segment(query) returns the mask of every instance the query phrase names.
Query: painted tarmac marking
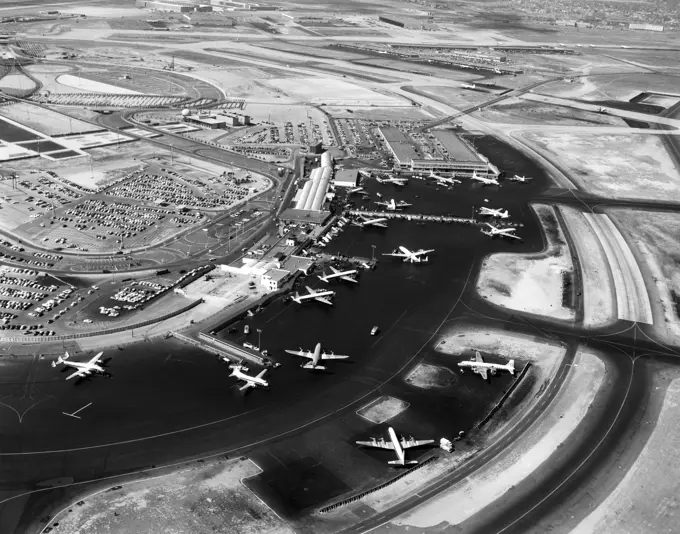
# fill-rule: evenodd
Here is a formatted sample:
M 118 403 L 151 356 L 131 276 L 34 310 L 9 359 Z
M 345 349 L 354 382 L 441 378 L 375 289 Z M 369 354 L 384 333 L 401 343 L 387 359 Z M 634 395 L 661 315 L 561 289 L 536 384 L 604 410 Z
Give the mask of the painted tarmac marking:
M 90 403 L 71 413 L 62 412 L 64 415 L 72 417 L 76 419 L 80 419 L 82 418 L 76 415 L 76 414 L 93 404 L 91 401 Z

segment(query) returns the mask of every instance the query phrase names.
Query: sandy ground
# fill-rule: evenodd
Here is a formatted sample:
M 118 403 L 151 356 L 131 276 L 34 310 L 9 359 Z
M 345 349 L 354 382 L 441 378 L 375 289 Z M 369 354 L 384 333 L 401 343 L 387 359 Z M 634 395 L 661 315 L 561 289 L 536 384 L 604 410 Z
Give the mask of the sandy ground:
M 560 210 L 566 223 L 569 232 L 573 237 L 572 241 L 575 245 L 578 259 L 581 266 L 583 299 L 583 326 L 587 328 L 598 328 L 610 324 L 616 320 L 617 312 L 613 281 L 609 268 L 609 263 L 602 247 L 592 228 L 585 218 L 583 213 L 574 208 L 566 206 L 560 206 Z
M 657 136 L 632 134 L 628 135 L 578 134 L 539 132 L 522 134 L 523 138 L 547 152 L 553 161 L 570 171 L 570 178 L 588 192 L 609 198 L 664 200 L 675 197 L 680 186 L 680 176 L 661 141 Z
M 653 324 L 653 316 L 651 303 L 644 279 L 637 261 L 628 243 L 607 214 L 599 214 L 585 213 L 584 217 L 596 235 L 604 251 L 609 264 L 613 280 L 616 299 L 617 317 L 626 320 L 649 324 Z
M 47 135 L 60 135 L 74 133 L 97 131 L 103 129 L 85 122 L 70 118 L 59 113 L 44 108 L 21 102 L 12 105 L 0 107 L 0 114 L 41 132 Z
M 655 330 L 664 342 L 676 345 L 680 345 L 680 320 L 673 297 L 674 292 L 680 300 L 680 273 L 678 269 L 680 254 L 677 238 L 680 233 L 680 216 L 674 213 L 616 209 L 609 211 L 611 215 L 629 235 L 640 254 L 648 274 L 647 279 L 655 294 L 653 301 L 659 301 L 661 309 L 661 317 L 654 321 Z
M 552 454 L 578 426 L 596 395 L 605 375 L 605 366 L 598 357 L 586 350 L 578 351 L 575 362 L 579 366 L 573 366 L 563 386 L 555 399 L 533 425 L 492 463 L 488 464 L 435 498 L 398 517 L 391 524 L 416 528 L 439 528 L 459 524 L 491 504 L 521 481 L 527 478 L 550 459 Z
M 274 87 L 281 90 L 289 96 L 312 102 L 341 105 L 355 104 L 368 106 L 372 104 L 386 106 L 392 105 L 403 106 L 403 101 L 392 98 L 348 82 L 338 80 L 334 78 L 325 78 L 321 76 L 313 78 L 278 78 L 267 80 L 266 85 Z
M 70 506 L 64 513 L 53 519 L 60 524 L 52 530 L 52 534 L 102 534 L 106 533 L 131 534 L 158 532 L 177 534 L 205 534 L 219 532 L 228 532 L 244 534 L 289 533 L 294 532 L 240 482 L 244 479 L 257 475 L 262 471 L 248 459 L 235 459 L 191 468 L 169 475 L 128 484 L 117 490 L 106 490 L 96 495 L 83 498 L 84 504 Z
M 9 74 L 0 79 L 0 90 L 9 89 L 14 89 L 29 90 L 35 86 L 34 82 L 29 78 L 22 74 Z
M 573 273 L 573 268 L 570 251 L 551 205 L 531 204 L 542 223 L 547 216 L 555 223 L 546 229 L 547 247 L 543 252 L 531 254 L 499 253 L 488 256 L 483 263 L 476 286 L 481 297 L 496 305 L 518 311 L 540 315 L 562 320 L 574 320 L 576 310 L 562 306 L 562 273 Z
M 455 374 L 450 370 L 446 368 L 427 364 L 421 363 L 408 374 L 405 378 L 406 383 L 417 387 L 427 389 L 441 387 L 447 387 L 456 382 L 457 378 Z
M 384 422 L 395 417 L 408 408 L 409 403 L 393 397 L 385 396 L 377 399 L 371 402 L 357 411 L 358 415 L 376 424 Z
M 484 108 L 481 112 L 477 112 L 475 116 L 492 123 L 520 124 L 580 125 L 578 126 L 590 125 L 594 126 L 605 125 L 626 127 L 626 123 L 620 118 L 609 115 L 605 115 L 582 110 L 567 109 L 562 107 L 534 102 L 529 102 L 516 98 L 511 98 L 502 103 Z
M 139 92 L 109 84 L 104 83 L 68 74 L 58 76 L 57 81 L 59 84 L 79 90 L 110 94 L 120 94 L 137 95 L 144 94 Z
M 646 417 L 646 424 L 654 423 L 654 429 L 644 448 L 619 484 L 595 510 L 571 531 L 575 534 L 636 534 L 641 533 L 670 534 L 678 532 L 680 521 L 680 450 L 677 446 L 678 432 L 680 425 L 680 373 L 676 367 L 665 371 L 657 371 L 652 377 L 650 405 L 661 403 L 662 407 L 655 422 Z

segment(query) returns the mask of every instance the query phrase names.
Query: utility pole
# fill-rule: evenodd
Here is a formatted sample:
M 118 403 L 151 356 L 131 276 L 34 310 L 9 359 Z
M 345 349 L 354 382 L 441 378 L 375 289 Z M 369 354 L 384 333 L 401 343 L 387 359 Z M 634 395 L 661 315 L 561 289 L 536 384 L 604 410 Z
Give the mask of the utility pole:
M 261 335 L 262 331 L 261 329 L 257 329 L 258 337 L 258 350 L 261 350 Z

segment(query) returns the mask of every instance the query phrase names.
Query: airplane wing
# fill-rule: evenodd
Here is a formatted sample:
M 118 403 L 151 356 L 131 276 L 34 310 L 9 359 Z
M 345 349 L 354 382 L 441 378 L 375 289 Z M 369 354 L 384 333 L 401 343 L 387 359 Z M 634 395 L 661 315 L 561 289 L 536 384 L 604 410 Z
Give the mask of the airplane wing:
M 478 368 L 473 368 L 473 371 L 478 374 L 483 378 L 481 379 L 487 380 L 488 376 L 488 372 L 487 368 L 481 367 L 476 367 Z
M 84 371 L 79 369 L 80 370 L 78 370 L 67 377 L 66 380 L 72 379 L 73 378 L 77 376 L 80 377 L 84 377 L 88 375 L 89 373 L 88 371 Z
M 311 358 L 307 351 L 305 351 L 299 350 L 301 351 L 290 350 L 286 349 L 285 352 L 295 356 L 310 358 Z
M 434 252 L 434 249 L 432 249 L 424 250 L 422 249 L 417 252 L 414 254 L 419 255 L 426 254 L 432 252 Z
M 346 355 L 339 355 L 322 353 L 321 355 L 321 359 L 323 360 L 336 359 L 346 359 L 350 357 Z
M 386 441 L 379 441 L 355 441 L 359 445 L 378 448 L 389 449 L 394 450 L 394 446 L 392 442 Z
M 315 300 L 330 305 L 332 305 L 332 302 L 328 299 L 324 297 L 316 297 Z
M 410 448 L 424 445 L 429 444 L 434 442 L 435 440 L 430 439 L 426 440 L 409 440 L 411 441 L 406 440 L 402 437 L 401 441 L 401 445 L 403 449 L 406 449 Z
M 309 293 L 310 294 L 314 294 L 315 292 L 311 287 L 307 286 L 305 286 L 307 290 Z
M 383 255 L 396 257 L 403 258 L 408 258 L 409 256 L 409 255 L 401 253 L 383 253 Z
M 103 354 L 103 352 L 100 352 L 92 358 L 88 363 L 88 365 L 93 365 L 97 363 Z
M 257 378 L 261 379 L 265 374 L 267 370 L 268 369 L 265 369 L 259 373 L 256 377 Z
M 356 284 L 357 280 L 356 279 L 349 275 L 345 275 L 347 276 L 342 276 L 340 277 L 341 279 L 346 281 L 355 282 Z
M 249 388 L 254 388 L 255 386 L 256 385 L 252 382 L 247 382 L 245 385 L 239 388 L 239 391 L 243 391 Z
M 338 274 L 340 271 L 332 266 L 329 266 L 331 271 L 335 274 Z
M 484 361 L 482 357 L 480 352 L 478 351 L 476 351 L 475 357 L 475 361 L 478 363 L 484 363 Z

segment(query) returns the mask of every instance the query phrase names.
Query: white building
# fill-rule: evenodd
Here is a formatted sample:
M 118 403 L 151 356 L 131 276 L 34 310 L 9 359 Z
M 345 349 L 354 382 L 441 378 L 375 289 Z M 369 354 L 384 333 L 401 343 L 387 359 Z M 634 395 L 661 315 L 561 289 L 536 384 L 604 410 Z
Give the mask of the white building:
M 261 276 L 261 283 L 267 290 L 272 291 L 276 291 L 281 288 L 286 279 L 290 276 L 291 272 L 286 270 L 274 268 L 269 270 Z

